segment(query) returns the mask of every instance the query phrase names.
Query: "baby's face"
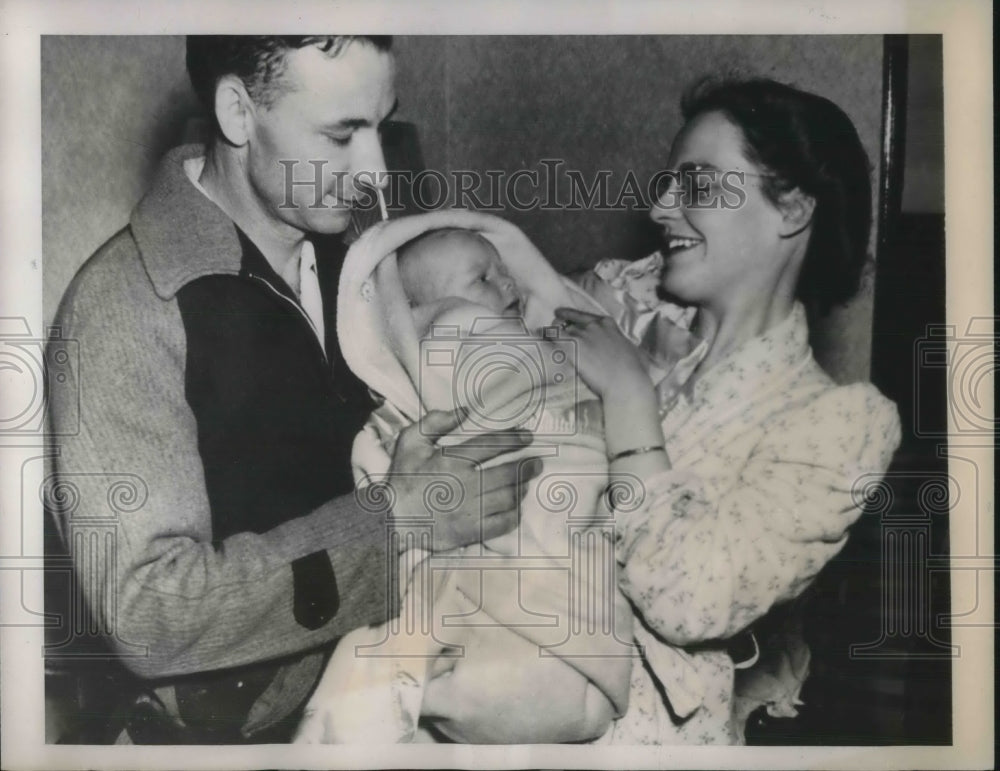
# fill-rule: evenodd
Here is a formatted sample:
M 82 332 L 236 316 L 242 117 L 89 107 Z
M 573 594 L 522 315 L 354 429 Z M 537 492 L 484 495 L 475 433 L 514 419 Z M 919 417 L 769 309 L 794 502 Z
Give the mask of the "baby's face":
M 471 233 L 448 232 L 415 244 L 400 267 L 401 278 L 410 300 L 416 305 L 422 305 L 450 298 L 459 298 L 485 307 L 499 316 L 518 317 L 523 313 L 523 298 L 496 251 L 487 241 Z

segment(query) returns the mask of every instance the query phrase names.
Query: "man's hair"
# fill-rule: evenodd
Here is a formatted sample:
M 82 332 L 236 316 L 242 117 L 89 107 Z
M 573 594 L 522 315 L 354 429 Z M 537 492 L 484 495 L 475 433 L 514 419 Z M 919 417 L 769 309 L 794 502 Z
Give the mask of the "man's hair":
M 381 51 L 390 51 L 392 40 L 390 36 L 315 35 L 311 36 L 218 36 L 198 35 L 187 37 L 186 52 L 186 65 L 193 88 L 200 102 L 209 115 L 214 116 L 215 91 L 220 79 L 230 74 L 240 78 L 255 104 L 268 108 L 288 88 L 283 77 L 285 71 L 287 53 L 313 45 L 332 58 L 338 56 L 352 41 L 361 41 Z

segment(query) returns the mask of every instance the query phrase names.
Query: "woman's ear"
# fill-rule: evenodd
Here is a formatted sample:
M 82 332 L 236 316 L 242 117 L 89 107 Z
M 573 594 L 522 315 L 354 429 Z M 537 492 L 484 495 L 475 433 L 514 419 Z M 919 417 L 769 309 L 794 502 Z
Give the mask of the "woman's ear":
M 218 81 L 215 93 L 215 114 L 223 136 L 233 145 L 239 147 L 246 144 L 250 135 L 250 124 L 255 115 L 255 106 L 241 79 L 234 75 L 225 75 Z
M 815 210 L 816 200 L 811 196 L 806 194 L 796 187 L 781 194 L 778 204 L 779 209 L 782 215 L 783 229 L 779 236 L 784 239 L 789 239 L 801 233 L 811 225 Z

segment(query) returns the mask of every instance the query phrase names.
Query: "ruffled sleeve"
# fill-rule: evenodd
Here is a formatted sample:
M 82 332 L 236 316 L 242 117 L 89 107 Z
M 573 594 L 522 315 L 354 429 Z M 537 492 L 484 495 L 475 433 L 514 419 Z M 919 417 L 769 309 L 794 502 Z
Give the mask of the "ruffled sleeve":
M 861 513 L 853 490 L 857 480 L 884 473 L 901 438 L 897 407 L 869 384 L 833 388 L 809 402 L 773 419 L 733 486 L 721 493 L 711 494 L 697 474 L 682 468 L 660 473 L 646 481 L 643 503 L 631 513 L 618 513 L 618 556 L 621 588 L 641 612 L 648 625 L 670 644 L 681 645 L 731 636 L 767 612 L 774 603 L 796 597 L 845 543 L 847 529 Z

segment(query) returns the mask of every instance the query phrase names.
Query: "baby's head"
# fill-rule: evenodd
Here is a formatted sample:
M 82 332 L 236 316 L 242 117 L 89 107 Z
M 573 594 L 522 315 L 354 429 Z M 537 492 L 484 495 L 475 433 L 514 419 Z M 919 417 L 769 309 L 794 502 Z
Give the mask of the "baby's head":
M 507 272 L 499 254 L 489 240 L 474 231 L 448 228 L 430 231 L 409 242 L 398 250 L 397 259 L 402 285 L 411 306 L 416 310 L 450 298 L 461 299 L 484 307 L 497 316 L 518 317 L 523 313 L 523 298 L 514 281 Z

